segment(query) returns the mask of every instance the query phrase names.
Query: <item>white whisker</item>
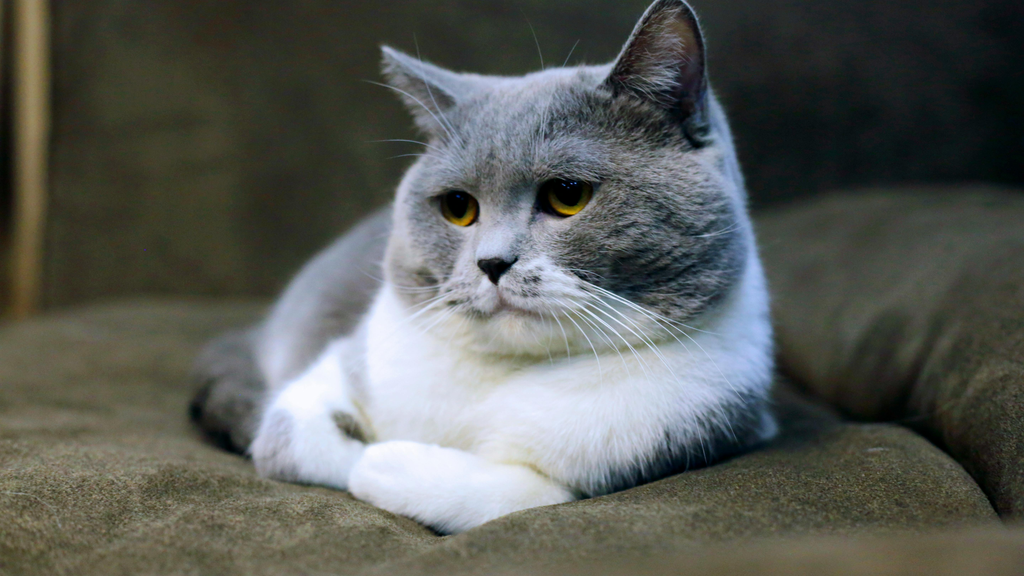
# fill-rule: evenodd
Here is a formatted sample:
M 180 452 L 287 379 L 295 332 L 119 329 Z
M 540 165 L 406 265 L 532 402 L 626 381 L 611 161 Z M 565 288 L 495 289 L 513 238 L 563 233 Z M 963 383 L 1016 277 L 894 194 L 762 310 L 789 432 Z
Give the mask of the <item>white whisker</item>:
M 594 309 L 605 315 L 610 319 L 626 329 L 640 340 L 652 350 L 676 381 L 680 380 L 656 343 L 644 333 L 643 329 L 627 316 L 603 300 L 599 296 L 595 296 L 595 301 L 601 304 L 634 326 L 639 333 L 623 323 L 612 315 L 600 309 Z
M 382 140 L 377 140 L 367 141 L 370 143 L 409 143 L 414 144 L 421 145 L 427 148 L 438 152 L 442 152 L 441 149 L 428 143 L 423 142 L 409 139 L 386 139 Z
M 420 77 L 436 110 L 437 110 L 440 116 L 447 124 L 446 131 L 450 134 L 457 132 L 446 116 L 434 97 L 430 84 L 421 72 Z M 418 42 L 418 40 L 414 33 L 413 37 L 417 52 L 417 58 L 422 66 L 423 63 Z M 463 143 L 460 138 L 455 138 L 462 146 Z
M 566 356 L 568 360 L 571 360 L 571 356 L 570 347 L 566 332 L 562 324 L 555 313 L 551 313 L 552 318 L 555 320 L 560 329 L 562 333 L 566 348 Z
M 549 346 L 541 342 L 540 338 L 535 331 L 532 333 L 538 345 L 543 347 L 545 350 L 549 359 L 550 364 L 554 364 L 553 357 Z M 548 319 L 542 315 L 541 317 L 544 321 L 546 327 L 550 327 L 550 323 Z
M 706 238 L 720 236 L 736 230 L 740 228 L 740 223 L 736 223 L 726 228 L 715 232 L 704 234 L 699 235 L 695 235 L 689 236 L 695 238 Z
M 362 80 L 364 82 L 390 89 L 404 95 L 423 108 L 437 122 L 452 140 L 461 143 L 461 140 L 457 138 L 453 132 L 446 126 L 434 112 L 421 101 L 408 92 L 397 87 L 382 83 L 368 80 Z
M 593 315 L 584 308 L 580 308 L 579 310 L 573 311 L 577 316 L 581 320 L 593 328 L 602 338 L 608 345 L 612 349 L 618 354 L 628 377 L 632 379 L 631 371 L 629 370 L 629 366 L 622 353 L 620 347 L 616 346 L 615 343 L 607 333 L 591 320 L 579 313 L 582 311 L 589 312 L 587 313 Z
M 430 311 L 440 304 L 444 303 L 447 294 L 441 294 L 413 306 L 409 310 L 417 310 L 408 317 L 401 318 L 400 325 L 382 338 L 383 342 L 389 342 L 400 334 L 401 330 L 408 325 L 417 330 L 418 328 L 414 321 L 420 316 Z
M 664 316 L 641 306 L 610 291 L 583 280 L 581 280 L 585 285 L 585 287 L 595 290 L 623 304 L 628 306 L 652 319 L 657 319 L 667 323 L 679 326 L 685 329 L 717 336 L 721 336 L 721 334 L 705 330 L 690 326 Z
M 564 62 L 563 63 L 562 67 L 565 67 L 581 40 L 577 40 L 572 47 Z
M 574 324 L 587 341 L 593 351 L 598 368 L 601 381 L 603 382 L 603 371 L 601 367 L 600 358 L 595 346 L 587 334 L 573 318 L 568 314 L 566 314 L 566 318 Z M 568 306 L 565 311 L 569 311 Z
M 423 333 L 428 333 L 434 328 L 454 315 L 457 311 L 456 309 L 452 308 L 440 313 L 437 318 L 435 318 L 433 322 L 425 328 L 419 327 Z
M 721 369 L 710 354 L 705 350 L 701 344 L 684 330 L 677 329 L 673 330 L 667 330 L 668 334 L 672 336 L 684 349 L 689 350 L 685 344 L 675 336 L 675 332 L 680 333 L 697 346 L 700 350 L 708 359 L 724 380 L 727 386 L 736 393 L 740 389 L 733 384 Z M 592 288 L 606 294 L 610 297 L 629 306 L 665 328 L 671 328 L 663 323 L 659 319 L 663 317 L 602 288 L 586 283 Z
M 540 58 L 541 70 L 543 70 L 546 68 L 540 44 L 534 28 L 527 18 L 527 23 L 533 37 Z M 525 12 L 524 17 L 525 19 Z
M 628 341 L 625 337 L 606 322 L 596 315 L 593 311 L 586 307 L 586 302 L 582 310 L 591 316 L 592 318 L 606 327 L 621 340 L 637 360 L 639 365 L 645 376 L 649 380 L 650 376 L 647 371 L 648 364 Z M 621 348 L 610 342 L 610 345 L 621 355 Z M 623 361 L 625 365 L 624 356 Z M 629 373 L 627 367 L 627 374 Z

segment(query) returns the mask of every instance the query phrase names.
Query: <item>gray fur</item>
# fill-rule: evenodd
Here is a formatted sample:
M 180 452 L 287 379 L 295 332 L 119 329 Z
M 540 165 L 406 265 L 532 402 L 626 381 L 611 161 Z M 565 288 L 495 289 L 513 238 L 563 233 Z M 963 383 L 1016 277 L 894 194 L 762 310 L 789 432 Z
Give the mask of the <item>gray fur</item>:
M 369 438 L 357 420 L 353 415 L 343 412 L 335 412 L 332 416 L 335 423 L 341 433 L 349 438 L 360 442 L 367 443 Z
M 545 259 L 574 275 L 674 321 L 697 325 L 732 293 L 749 259 L 756 257 L 743 182 L 726 119 L 707 82 L 703 39 L 691 10 L 682 0 L 658 0 L 646 13 L 616 62 L 608 65 L 546 70 L 519 78 L 498 78 L 450 72 L 385 47 L 383 70 L 429 139 L 427 148 L 403 180 L 391 214 L 377 214 L 315 259 L 293 282 L 266 323 L 252 336 L 264 380 L 272 390 L 298 374 L 331 339 L 354 330 L 377 285 L 369 273 L 381 262 L 384 235 L 390 234 L 381 272 L 411 306 L 438 295 L 466 317 L 485 324 L 493 313 L 473 301 L 482 275 L 478 261 L 495 258 L 517 262 L 501 278 L 503 289 L 525 301 L 543 299 L 544 279 L 537 263 Z M 608 490 L 619 489 L 728 456 L 763 439 L 772 425 L 764 396 L 742 395 L 708 418 L 701 437 L 685 436 L 666 428 L 663 449 L 628 468 L 609 472 Z M 543 212 L 537 203 L 540 184 L 555 177 L 594 183 L 592 203 L 577 215 L 563 219 Z M 474 225 L 460 229 L 441 218 L 439 199 L 450 190 L 468 191 L 480 202 L 480 217 Z M 202 401 L 204 413 L 218 408 Z
M 230 451 L 243 452 L 251 444 L 259 424 L 259 413 L 265 393 L 265 382 L 255 362 L 253 342 L 255 334 L 253 330 L 243 330 L 223 335 L 206 346 L 196 363 L 193 377 L 201 382 L 202 387 L 193 400 L 190 409 L 191 417 L 206 433 L 212 442 Z
M 191 404 L 192 419 L 219 445 L 233 451 L 244 452 L 252 442 L 259 423 L 259 415 L 267 395 L 277 389 L 309 364 L 331 340 L 355 329 L 381 280 L 380 265 L 390 228 L 390 210 L 382 208 L 314 258 L 296 277 L 263 323 L 250 329 L 225 335 L 207 345 L 197 361 L 193 377 L 203 385 Z
M 703 43 L 692 12 L 680 0 L 660 0 L 647 13 L 615 65 L 545 70 L 519 78 L 466 77 L 438 73 L 437 68 L 386 49 L 384 68 L 393 84 L 400 86 L 431 137 L 429 149 L 407 178 L 396 200 L 395 234 L 391 238 L 385 269 L 398 285 L 433 286 L 454 296 L 471 291 L 477 279 L 476 260 L 493 257 L 529 261 L 531 255 L 543 254 L 595 284 L 680 322 L 691 322 L 719 302 L 735 284 L 752 246 L 752 234 L 745 212 L 745 195 L 725 118 L 703 74 Z M 569 219 L 553 222 L 537 212 L 538 185 L 557 177 L 600 183 L 590 208 Z M 481 218 L 470 230 L 453 227 L 438 217 L 437 196 L 447 190 L 469 191 L 481 204 Z M 516 266 L 506 274 L 509 290 L 528 294 L 529 268 Z M 692 157 L 698 151 L 716 153 L 720 163 L 709 172 Z M 413 302 L 425 300 L 436 293 L 419 291 L 406 295 Z M 730 179 L 739 193 L 730 193 L 719 180 Z
M 381 209 L 368 217 L 307 264 L 290 284 L 265 322 L 256 333 L 256 352 L 260 367 L 271 388 L 275 390 L 293 378 L 315 359 L 329 341 L 355 330 L 382 280 L 381 263 L 391 224 L 390 209 Z

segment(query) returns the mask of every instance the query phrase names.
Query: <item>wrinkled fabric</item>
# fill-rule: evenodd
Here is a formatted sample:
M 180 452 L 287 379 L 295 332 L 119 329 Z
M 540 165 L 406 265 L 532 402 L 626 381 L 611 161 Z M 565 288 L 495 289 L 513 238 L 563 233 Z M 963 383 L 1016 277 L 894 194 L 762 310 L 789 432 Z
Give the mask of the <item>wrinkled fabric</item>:
M 1024 540 L 1003 528 L 984 493 L 957 462 L 915 433 L 896 425 L 850 423 L 780 387 L 777 405 L 784 429 L 780 438 L 764 448 L 719 464 L 606 497 L 519 512 L 454 537 L 440 537 L 414 522 L 371 507 L 337 491 L 258 479 L 250 462 L 206 443 L 187 420 L 187 404 L 194 387 L 187 375 L 201 344 L 221 330 L 247 324 L 263 309 L 260 304 L 165 301 L 136 301 L 74 310 L 0 328 L 0 574 L 246 574 L 438 574 L 525 573 L 588 568 L 586 573 L 672 573 L 670 559 L 689 558 L 707 574 L 763 573 L 762 561 L 730 553 L 732 542 L 767 542 L 805 554 L 820 548 L 814 543 L 901 533 L 913 547 L 934 530 L 982 529 L 1009 551 Z M 789 568 L 801 557 L 775 553 L 764 559 Z M 862 548 L 838 546 L 834 557 L 855 557 Z M 1006 560 L 1019 567 L 1020 553 Z M 811 559 L 807 574 L 822 561 Z
M 860 191 L 827 196 L 759 217 L 760 240 L 774 297 L 774 315 L 783 366 L 804 388 L 852 418 L 897 423 L 919 431 L 949 453 L 969 471 L 1004 517 L 1017 518 L 1024 514 L 1024 195 L 1021 191 L 976 187 Z

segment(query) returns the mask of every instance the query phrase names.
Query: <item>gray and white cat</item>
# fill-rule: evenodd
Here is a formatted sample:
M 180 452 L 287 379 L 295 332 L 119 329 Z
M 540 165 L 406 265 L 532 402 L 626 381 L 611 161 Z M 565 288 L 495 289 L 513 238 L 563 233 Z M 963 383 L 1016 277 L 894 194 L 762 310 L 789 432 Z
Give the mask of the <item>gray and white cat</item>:
M 393 208 L 371 217 L 306 266 L 262 325 L 213 343 L 200 362 L 202 375 L 211 382 L 193 404 L 194 415 L 204 427 L 250 453 L 261 476 L 346 489 L 358 498 L 446 533 L 463 531 L 514 511 L 606 494 L 711 462 L 763 442 L 776 432 L 767 401 L 773 366 L 767 292 L 745 203 L 744 185 L 724 115 L 706 83 L 704 43 L 692 10 L 681 0 L 657 0 L 644 15 L 616 61 L 610 65 L 552 69 L 515 78 L 453 73 L 385 47 L 383 67 L 393 89 L 403 97 L 429 142 L 398 188 Z

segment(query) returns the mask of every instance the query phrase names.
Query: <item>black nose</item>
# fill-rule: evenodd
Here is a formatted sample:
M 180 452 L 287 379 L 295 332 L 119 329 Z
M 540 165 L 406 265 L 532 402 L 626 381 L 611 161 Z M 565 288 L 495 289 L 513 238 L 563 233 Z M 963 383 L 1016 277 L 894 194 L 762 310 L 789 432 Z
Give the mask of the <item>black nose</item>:
M 478 267 L 486 274 L 493 284 L 497 285 L 501 276 L 519 259 L 515 258 L 510 261 L 500 258 L 478 259 Z

